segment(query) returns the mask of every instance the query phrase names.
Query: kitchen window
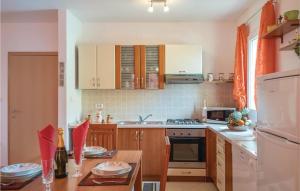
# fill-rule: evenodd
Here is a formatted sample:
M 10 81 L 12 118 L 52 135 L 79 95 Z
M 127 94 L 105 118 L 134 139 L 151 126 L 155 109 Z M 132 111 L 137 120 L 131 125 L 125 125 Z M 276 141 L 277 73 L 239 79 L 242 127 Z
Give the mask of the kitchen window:
M 247 94 L 248 99 L 248 103 L 247 104 L 249 109 L 254 110 L 256 110 L 255 99 L 255 71 L 256 63 L 257 49 L 258 39 L 258 35 L 255 35 L 249 38 L 248 58 L 248 85 L 247 83 L 248 89 Z

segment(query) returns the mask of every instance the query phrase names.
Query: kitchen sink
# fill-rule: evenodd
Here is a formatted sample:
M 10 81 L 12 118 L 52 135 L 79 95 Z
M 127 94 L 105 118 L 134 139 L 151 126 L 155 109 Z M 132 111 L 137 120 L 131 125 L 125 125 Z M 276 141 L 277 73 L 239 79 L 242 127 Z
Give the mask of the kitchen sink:
M 117 123 L 120 125 L 162 125 L 165 124 L 161 121 L 146 121 L 142 122 L 136 121 L 121 121 Z

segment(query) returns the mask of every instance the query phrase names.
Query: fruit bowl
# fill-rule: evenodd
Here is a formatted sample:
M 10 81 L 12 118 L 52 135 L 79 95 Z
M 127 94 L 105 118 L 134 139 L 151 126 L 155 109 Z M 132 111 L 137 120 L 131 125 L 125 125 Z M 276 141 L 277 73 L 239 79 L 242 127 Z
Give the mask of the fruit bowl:
M 245 125 L 237 126 L 228 125 L 228 127 L 230 130 L 237 131 L 247 131 L 249 127 L 250 126 Z

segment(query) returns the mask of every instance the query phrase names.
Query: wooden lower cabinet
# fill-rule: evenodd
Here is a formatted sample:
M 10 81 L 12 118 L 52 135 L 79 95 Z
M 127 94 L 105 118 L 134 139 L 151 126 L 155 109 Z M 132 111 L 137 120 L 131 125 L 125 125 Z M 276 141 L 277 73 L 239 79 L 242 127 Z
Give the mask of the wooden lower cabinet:
M 206 142 L 207 154 L 206 152 L 207 160 L 207 176 L 212 179 L 212 180 L 218 189 L 220 191 L 231 191 L 233 190 L 233 186 L 232 165 L 232 147 L 231 143 L 226 140 L 221 136 L 216 134 L 216 133 L 209 129 L 207 129 L 206 132 Z
M 232 165 L 232 144 L 227 141 L 225 141 L 225 191 L 232 191 L 233 189 L 233 182 Z
M 117 149 L 120 150 L 139 150 L 139 128 L 118 128 L 118 134 Z
M 163 128 L 151 128 L 118 128 L 118 150 L 142 150 L 143 152 L 142 162 L 143 180 L 148 180 L 150 181 L 159 180 L 162 169 L 162 162 L 164 145 L 165 129 Z
M 216 133 L 209 129 L 206 129 L 206 149 L 207 171 L 207 177 L 210 177 L 215 184 L 217 184 L 217 168 L 216 143 L 217 138 Z

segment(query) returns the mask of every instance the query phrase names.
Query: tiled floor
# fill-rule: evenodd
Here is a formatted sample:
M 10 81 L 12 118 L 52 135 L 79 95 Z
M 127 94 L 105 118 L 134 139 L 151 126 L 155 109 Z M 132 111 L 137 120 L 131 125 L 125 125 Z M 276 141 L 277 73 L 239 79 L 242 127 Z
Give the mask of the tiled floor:
M 212 184 L 214 183 L 207 183 L 189 182 L 168 182 L 166 191 L 217 191 L 217 188 Z

